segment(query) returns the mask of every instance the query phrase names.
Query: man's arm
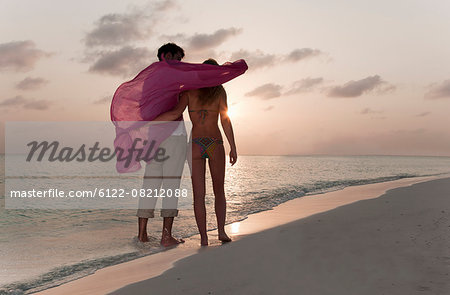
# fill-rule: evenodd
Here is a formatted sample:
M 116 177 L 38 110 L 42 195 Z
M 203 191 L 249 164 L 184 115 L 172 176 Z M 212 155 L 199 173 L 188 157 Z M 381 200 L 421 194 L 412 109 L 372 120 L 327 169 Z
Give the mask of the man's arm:
M 173 109 L 158 116 L 153 120 L 151 121 L 173 121 L 177 119 L 181 116 L 185 109 L 188 104 L 188 93 L 183 91 L 180 95 L 179 101 L 178 103 Z

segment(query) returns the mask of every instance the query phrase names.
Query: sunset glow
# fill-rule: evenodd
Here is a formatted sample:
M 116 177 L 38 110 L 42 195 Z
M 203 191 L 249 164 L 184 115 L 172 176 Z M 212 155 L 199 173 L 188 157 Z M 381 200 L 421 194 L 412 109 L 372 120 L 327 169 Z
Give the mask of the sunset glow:
M 0 87 L 1 139 L 4 134 L 4 122 L 17 120 L 36 121 L 109 121 L 109 106 L 114 91 L 122 82 L 132 79 L 138 72 L 156 60 L 156 48 L 167 42 L 175 42 L 186 50 L 185 62 L 200 62 L 211 57 L 222 63 L 242 58 L 248 62 L 249 70 L 245 75 L 225 84 L 228 95 L 229 111 L 242 154 L 299 154 L 364 155 L 368 154 L 405 155 L 450 155 L 450 118 L 447 113 L 450 108 L 450 36 L 435 33 L 450 26 L 450 2 L 436 0 L 432 4 L 421 1 L 380 1 L 371 3 L 356 1 L 341 3 L 334 1 L 306 2 L 287 0 L 278 3 L 249 1 L 208 2 L 206 7 L 195 1 L 97 1 L 87 11 L 81 2 L 47 1 L 7 1 L 2 3 L 0 33 Z

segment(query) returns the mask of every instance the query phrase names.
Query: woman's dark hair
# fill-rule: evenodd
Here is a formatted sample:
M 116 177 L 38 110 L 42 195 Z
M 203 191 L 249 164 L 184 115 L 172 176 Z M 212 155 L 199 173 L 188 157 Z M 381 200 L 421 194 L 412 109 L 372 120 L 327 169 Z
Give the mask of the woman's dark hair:
M 199 100 L 202 105 L 210 104 L 215 101 L 215 99 L 219 97 L 219 95 L 224 89 L 222 85 L 218 85 L 218 86 L 204 88 L 200 88 L 199 91 L 200 91 Z M 210 59 L 204 61 L 203 64 L 208 64 L 212 65 L 219 66 L 219 65 L 216 60 L 210 58 Z
M 181 57 L 183 58 L 185 54 L 183 49 L 174 43 L 168 43 L 166 44 L 165 44 L 158 49 L 158 53 L 157 54 L 159 61 L 161 61 L 161 54 L 165 54 L 170 53 L 173 55 L 178 54 L 176 53 L 181 53 Z

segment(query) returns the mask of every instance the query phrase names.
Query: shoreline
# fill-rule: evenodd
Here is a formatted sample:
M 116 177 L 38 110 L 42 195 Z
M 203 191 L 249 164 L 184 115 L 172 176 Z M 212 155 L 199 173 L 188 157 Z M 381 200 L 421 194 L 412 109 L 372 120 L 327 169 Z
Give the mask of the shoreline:
M 227 231 L 234 241 L 238 241 L 246 236 L 277 227 L 320 213 L 329 211 L 339 207 L 359 201 L 376 198 L 382 195 L 387 191 L 395 188 L 408 186 L 418 183 L 432 180 L 445 178 L 445 176 L 405 178 L 393 181 L 356 186 L 351 186 L 344 189 L 316 195 L 310 195 L 288 201 L 277 206 L 270 210 L 252 214 L 242 221 L 227 225 Z M 111 266 L 98 270 L 93 274 L 84 277 L 61 285 L 32 294 L 50 295 L 55 294 L 104 294 L 137 282 L 156 277 L 173 267 L 176 262 L 182 259 L 198 253 L 218 248 L 221 244 L 216 239 L 217 235 L 215 231 L 209 233 L 211 242 L 210 246 L 206 248 L 200 248 L 198 235 L 188 238 L 185 243 L 175 248 L 164 251 L 131 261 Z

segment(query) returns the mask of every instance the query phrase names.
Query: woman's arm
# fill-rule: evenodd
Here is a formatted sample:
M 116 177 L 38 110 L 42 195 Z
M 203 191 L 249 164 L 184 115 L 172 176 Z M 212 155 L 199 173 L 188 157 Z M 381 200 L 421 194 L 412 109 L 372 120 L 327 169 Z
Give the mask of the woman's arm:
M 230 145 L 230 161 L 231 165 L 235 164 L 237 160 L 237 154 L 235 140 L 232 126 L 231 121 L 229 117 L 227 112 L 228 110 L 227 102 L 227 98 L 225 90 L 223 90 L 223 92 L 221 96 L 219 104 L 219 108 L 221 124 L 223 128 L 225 134 Z
M 177 105 L 171 110 L 162 114 L 161 114 L 151 121 L 173 121 L 177 119 L 181 116 L 185 109 L 188 103 L 188 93 L 183 91 L 180 95 L 179 101 Z

